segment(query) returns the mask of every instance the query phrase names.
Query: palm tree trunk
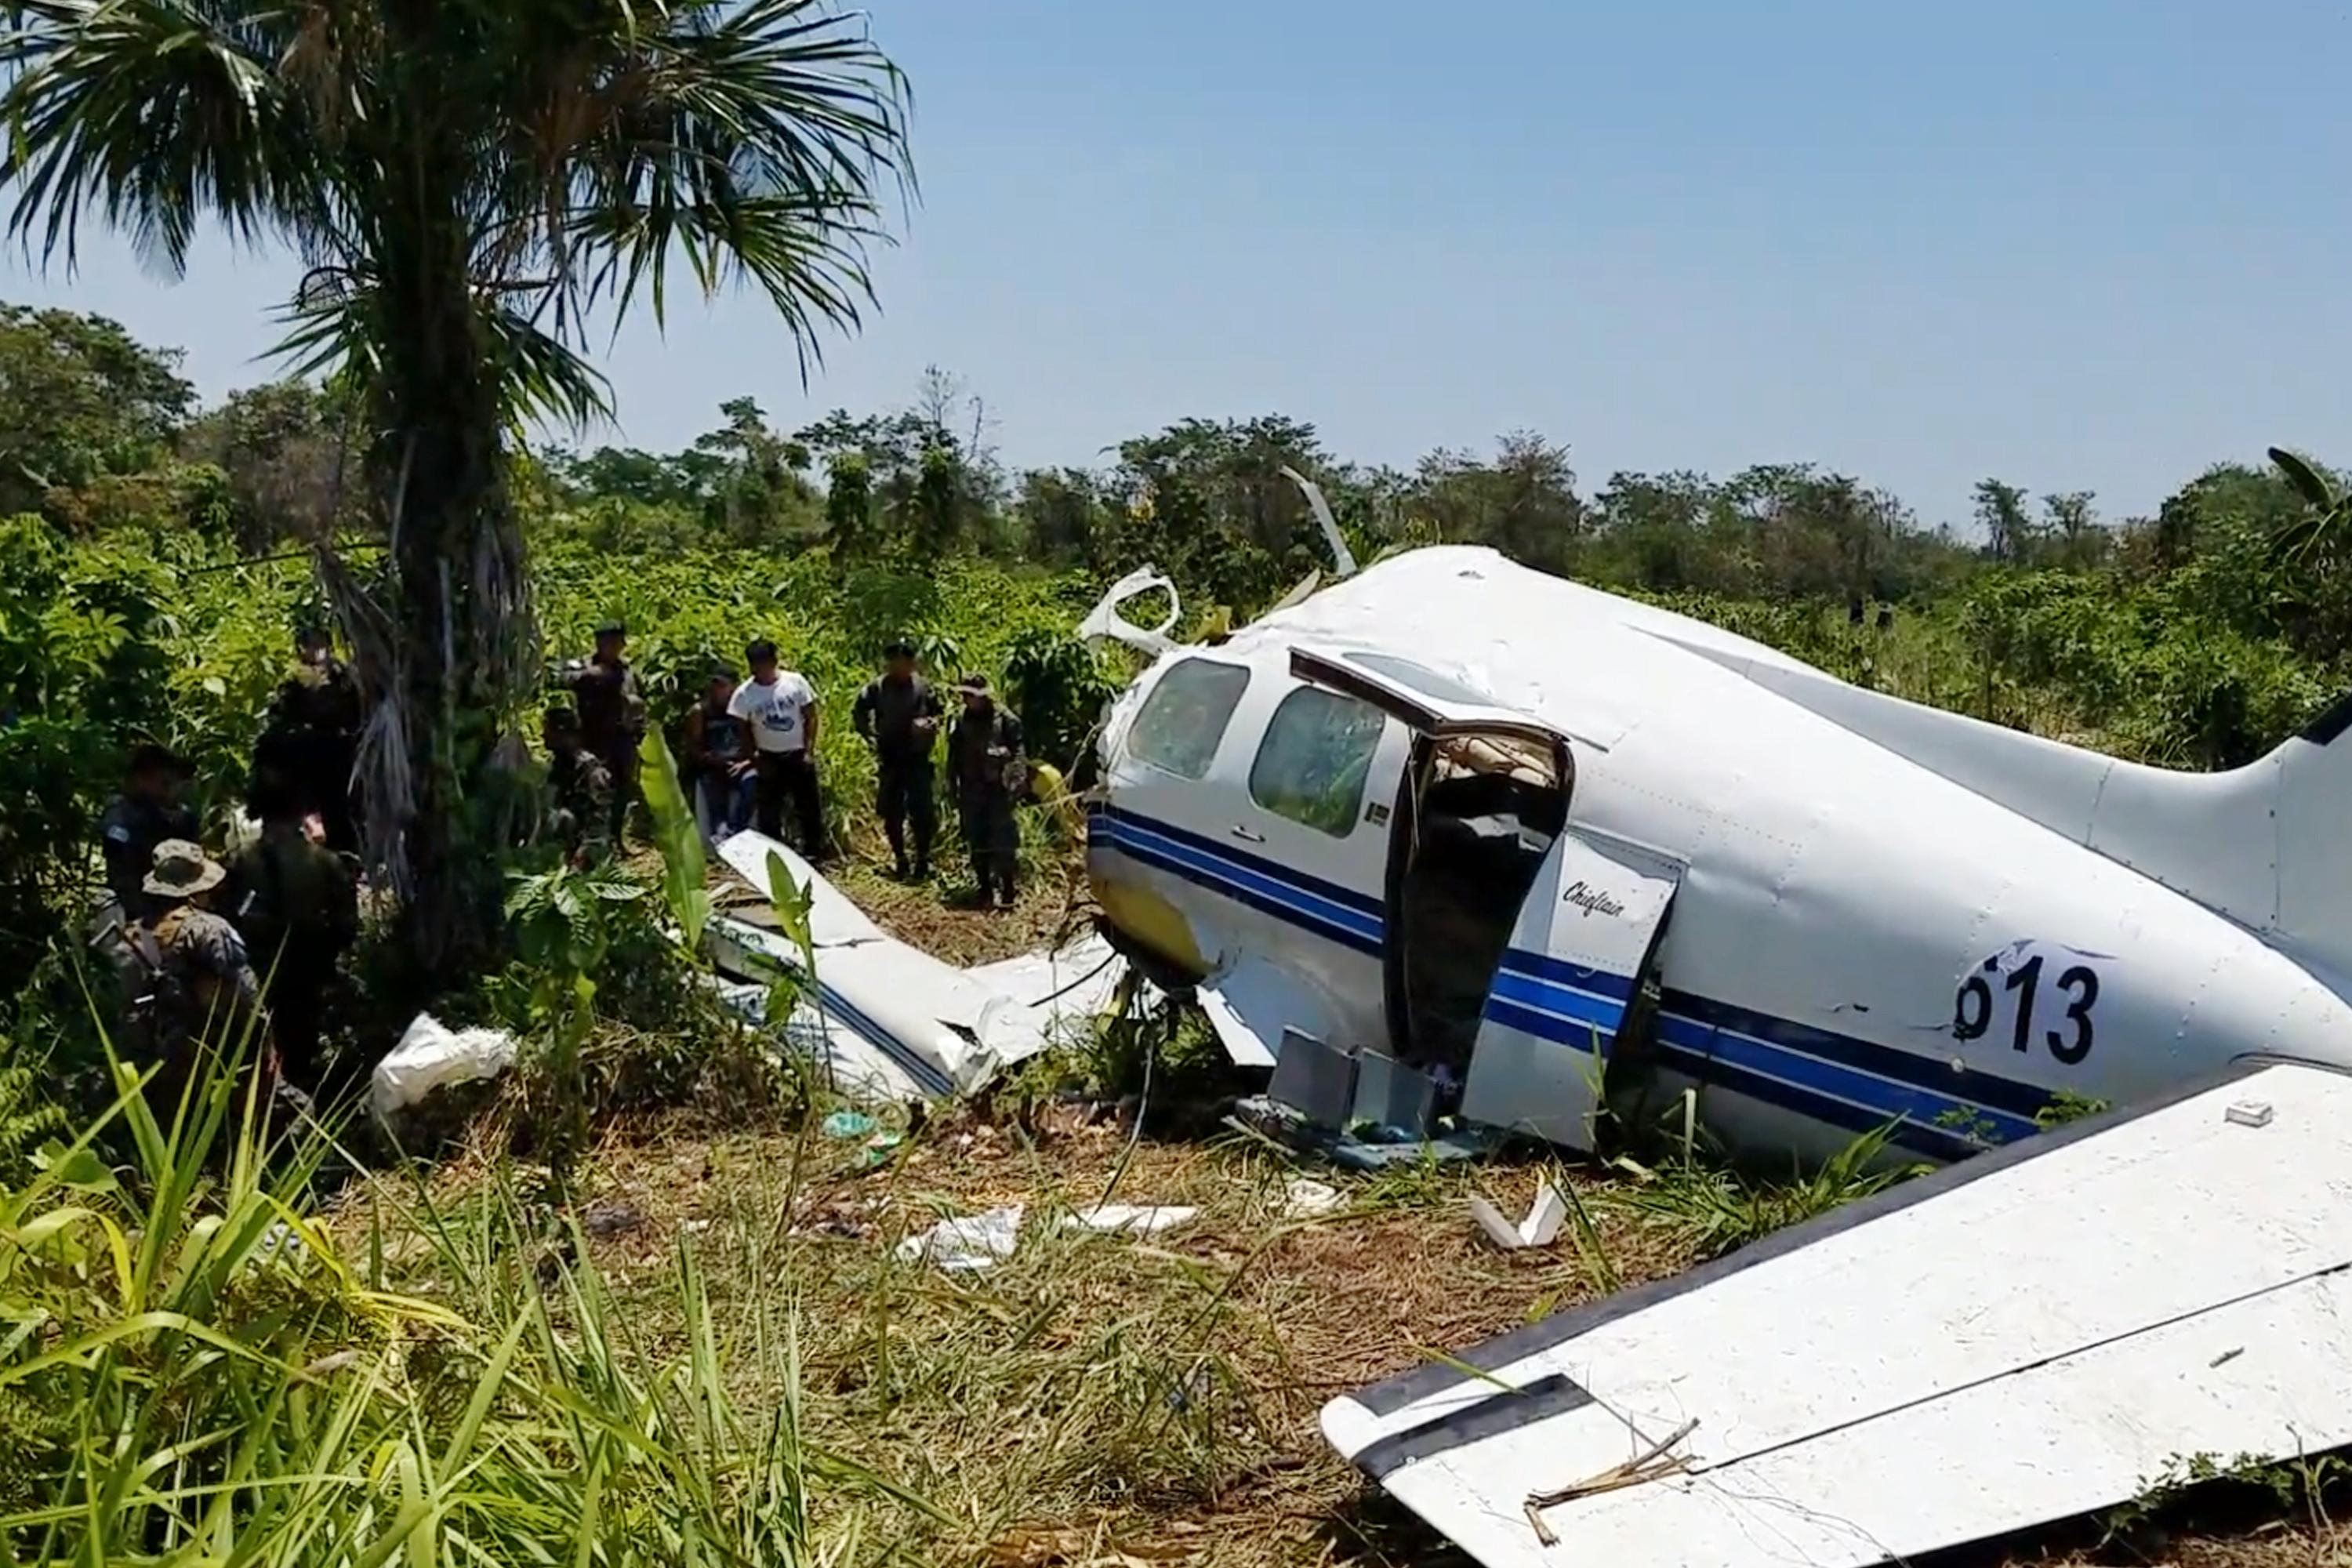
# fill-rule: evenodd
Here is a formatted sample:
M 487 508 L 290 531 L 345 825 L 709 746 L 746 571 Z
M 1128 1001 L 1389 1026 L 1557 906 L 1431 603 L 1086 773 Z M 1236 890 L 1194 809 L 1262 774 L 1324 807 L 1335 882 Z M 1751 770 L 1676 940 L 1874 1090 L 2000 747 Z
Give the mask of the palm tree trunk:
M 498 953 L 501 934 L 499 865 L 511 837 L 512 799 L 495 787 L 490 758 L 528 693 L 537 650 L 522 541 L 507 488 L 499 407 L 472 300 L 462 226 L 450 205 L 446 221 L 426 223 L 400 237 L 385 266 L 387 319 L 411 325 L 384 342 L 379 476 L 390 502 L 395 653 L 385 695 L 400 705 L 404 743 L 386 762 L 404 765 L 405 804 L 388 858 L 402 900 L 403 947 L 423 970 L 443 979 L 475 973 Z

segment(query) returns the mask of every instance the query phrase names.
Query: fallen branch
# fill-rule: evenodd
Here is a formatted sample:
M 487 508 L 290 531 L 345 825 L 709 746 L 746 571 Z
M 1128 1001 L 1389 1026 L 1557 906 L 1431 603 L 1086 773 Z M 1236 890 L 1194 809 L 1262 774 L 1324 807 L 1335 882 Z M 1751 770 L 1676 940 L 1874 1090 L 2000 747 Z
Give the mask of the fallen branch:
M 1693 1417 L 1675 1432 L 1633 1458 L 1556 1490 L 1528 1494 L 1525 1503 L 1525 1512 L 1540 1543 L 1547 1548 L 1559 1543 L 1541 1517 L 1541 1510 L 1578 1500 L 1629 1488 L 1687 1470 L 1692 1461 L 1687 1455 L 1666 1459 L 1667 1452 L 1684 1441 L 1700 1424 Z

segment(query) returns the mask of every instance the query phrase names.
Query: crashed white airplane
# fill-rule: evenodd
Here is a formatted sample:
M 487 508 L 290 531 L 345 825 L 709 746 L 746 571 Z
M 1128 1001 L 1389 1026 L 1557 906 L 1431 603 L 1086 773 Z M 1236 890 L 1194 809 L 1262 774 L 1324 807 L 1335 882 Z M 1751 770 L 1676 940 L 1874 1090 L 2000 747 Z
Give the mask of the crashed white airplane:
M 1748 639 L 1460 547 L 1405 552 L 1283 607 L 1213 647 L 1179 647 L 1123 619 L 1118 606 L 1167 582 L 1145 571 L 1118 586 L 1087 625 L 1156 656 L 1107 722 L 1088 832 L 1090 879 L 1124 950 L 1197 983 L 1235 1055 L 1276 1064 L 1276 1094 L 1332 1125 L 1461 1119 L 1589 1150 L 1603 1110 L 1633 1126 L 1683 1106 L 1732 1148 L 1822 1157 L 1880 1128 L 1901 1152 L 1942 1162 L 2013 1145 L 1696 1277 L 1562 1317 L 1328 1407 L 1324 1429 L 1339 1448 L 1486 1564 L 1871 1564 L 2121 1501 L 2185 1455 L 2293 1455 L 2352 1441 L 2352 1351 L 2338 1316 L 2352 1260 L 2352 1015 L 2351 701 L 2252 767 L 2205 777 L 2141 767 L 1856 689 Z M 2037 1138 L 2043 1121 L 2088 1101 L 2118 1109 Z
M 1404 552 L 1284 606 L 1213 647 L 1176 647 L 1174 588 L 1147 569 L 1118 586 L 1084 626 L 1154 656 L 1107 718 L 1088 817 L 1088 873 L 1116 947 L 1167 984 L 1193 986 L 1235 1058 L 1274 1068 L 1274 1095 L 1322 1124 L 1430 1130 L 1444 1117 L 1591 1149 L 1604 1115 L 1629 1126 L 1685 1112 L 1733 1149 L 1821 1159 L 1869 1131 L 1948 1168 L 1684 1277 L 1564 1313 L 1327 1406 L 1333 1446 L 1489 1568 L 1867 1565 L 1988 1538 L 2123 1501 L 2198 1457 L 2291 1458 L 2352 1443 L 2352 1193 L 2351 700 L 2254 766 L 2208 777 L 2141 767 L 1856 689 L 1756 643 L 1464 548 Z M 965 972 L 890 940 L 779 845 L 742 835 L 724 855 L 759 889 L 772 854 L 815 893 L 820 1055 L 881 1092 L 933 1097 L 971 1090 L 1101 1004 L 1120 968 L 1101 942 Z M 714 943 L 738 973 L 794 961 L 778 931 L 722 914 Z M 1169 593 L 1167 619 L 1144 631 L 1118 612 L 1145 588 Z

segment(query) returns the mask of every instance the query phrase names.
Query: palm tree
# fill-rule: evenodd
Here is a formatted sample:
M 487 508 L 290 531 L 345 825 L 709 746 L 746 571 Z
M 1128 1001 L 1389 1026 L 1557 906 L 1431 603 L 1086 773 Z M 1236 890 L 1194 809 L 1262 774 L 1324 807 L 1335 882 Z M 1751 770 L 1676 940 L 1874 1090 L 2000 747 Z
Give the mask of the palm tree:
M 886 186 L 908 195 L 905 80 L 861 25 L 819 0 L 27 0 L 1 5 L 14 237 L 71 268 L 85 221 L 115 227 L 176 270 L 208 219 L 241 241 L 289 243 L 308 265 L 283 351 L 346 382 L 365 414 L 362 469 L 390 547 L 385 582 L 363 589 L 321 541 L 320 564 L 344 611 L 374 713 L 362 748 L 372 850 L 402 896 L 415 952 L 432 963 L 486 951 L 497 918 L 493 750 L 535 688 L 538 657 L 520 538 L 505 484 L 511 435 L 531 417 L 583 422 L 605 408 L 605 387 L 582 356 L 590 322 L 647 300 L 660 318 L 674 262 L 708 295 L 738 279 L 762 289 L 791 330 L 804 377 L 825 330 L 854 330 L 870 296 L 865 246 L 879 237 Z

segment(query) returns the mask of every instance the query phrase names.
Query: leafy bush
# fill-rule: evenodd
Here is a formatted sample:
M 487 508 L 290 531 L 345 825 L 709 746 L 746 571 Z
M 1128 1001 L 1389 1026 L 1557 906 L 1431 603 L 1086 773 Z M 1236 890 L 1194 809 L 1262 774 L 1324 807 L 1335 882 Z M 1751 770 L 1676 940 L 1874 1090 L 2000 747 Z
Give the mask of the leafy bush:
M 0 1187 L 21 1179 L 34 1148 L 44 1139 L 63 1129 L 67 1121 L 62 1108 L 40 1097 L 39 1089 L 44 1063 L 20 1053 L 7 1037 L 0 1035 Z

